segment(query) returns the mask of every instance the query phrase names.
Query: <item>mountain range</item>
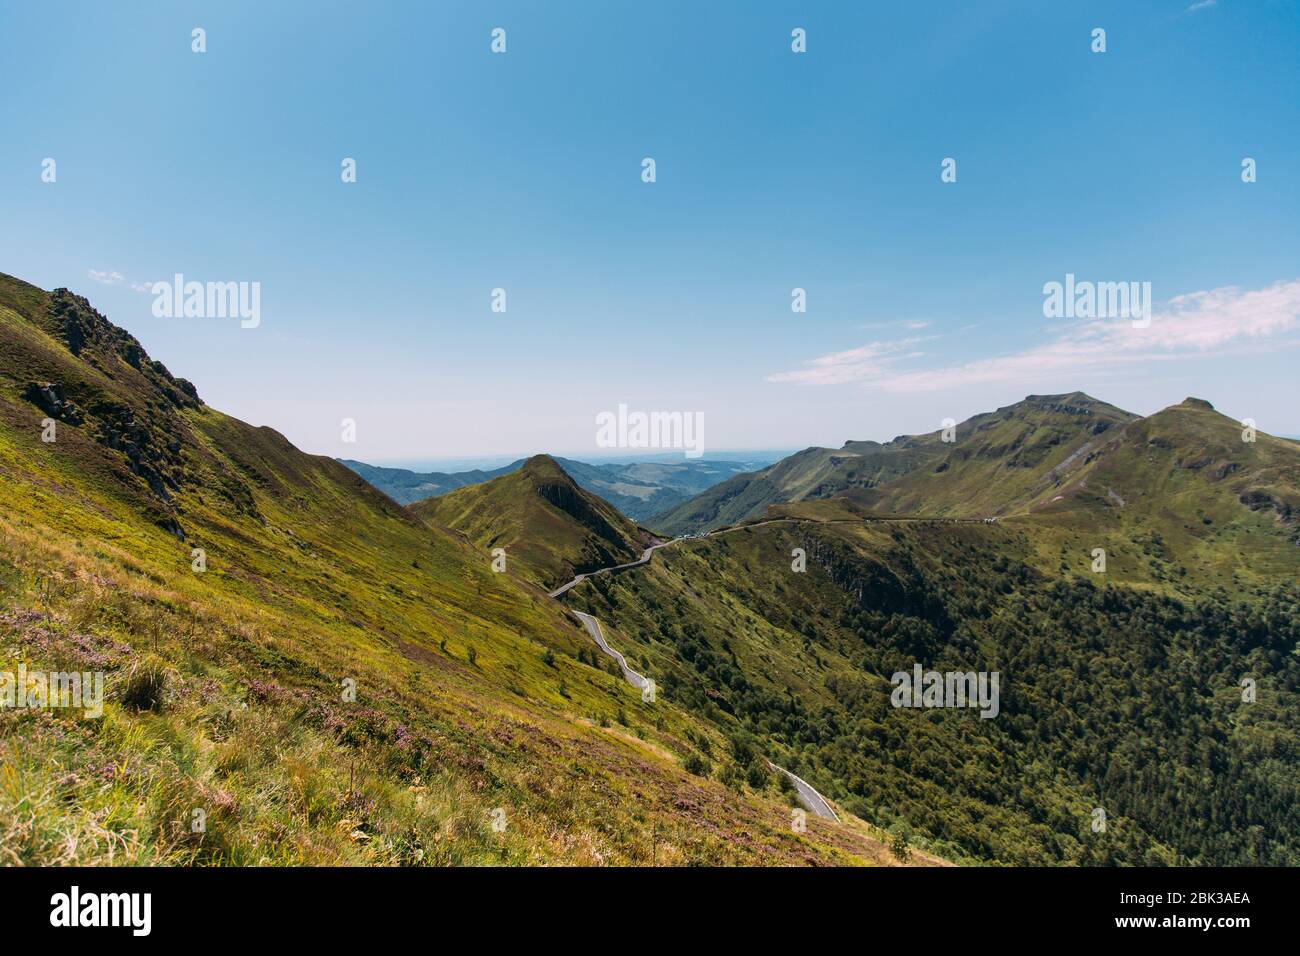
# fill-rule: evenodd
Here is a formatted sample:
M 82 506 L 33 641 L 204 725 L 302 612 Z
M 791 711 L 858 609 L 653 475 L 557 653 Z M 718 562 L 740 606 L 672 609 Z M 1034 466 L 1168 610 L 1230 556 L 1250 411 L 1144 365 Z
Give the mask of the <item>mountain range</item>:
M 671 532 L 706 529 L 756 518 L 774 504 L 846 495 L 876 511 L 939 516 L 999 516 L 1042 509 L 1063 498 L 1085 495 L 1090 487 L 1120 507 L 1118 492 L 1107 496 L 1105 487 L 1128 484 L 1120 474 L 1135 467 L 1137 480 L 1143 483 L 1155 462 L 1139 464 L 1134 457 L 1159 455 L 1159 467 L 1169 473 L 1206 471 L 1217 485 L 1241 493 L 1268 493 L 1271 466 L 1284 467 L 1287 460 L 1274 460 L 1278 448 L 1286 455 L 1298 447 L 1292 440 L 1263 436 L 1253 443 L 1240 441 L 1241 426 L 1213 415 L 1210 403 L 1195 398 L 1146 420 L 1078 392 L 1063 395 L 1031 396 L 1014 405 L 976 416 L 949 429 L 916 436 L 900 436 L 888 442 L 847 441 L 841 449 L 809 448 L 758 471 L 736 476 L 653 518 L 656 527 Z M 1151 436 L 1168 428 L 1175 432 L 1166 439 Z
M 260 864 L 586 863 L 591 864 L 1295 864 L 1300 861 L 1300 589 L 1300 444 L 1251 430 L 1194 398 L 1142 418 L 1077 392 L 1028 399 L 925 435 L 808 449 L 752 472 L 731 475 L 658 513 L 635 518 L 576 478 L 574 464 L 540 455 L 405 506 L 337 460 L 304 454 L 278 433 L 222 415 L 81 297 L 0 275 L 0 642 L 12 660 L 0 670 L 105 672 L 109 698 L 98 720 L 54 708 L 0 707 L 0 833 L 7 858 L 22 863 Z M 999 676 L 996 711 L 900 705 L 893 684 L 913 671 Z M 815 811 L 780 766 L 828 800 L 829 816 Z
M 747 456 L 724 459 L 686 459 L 675 461 L 640 460 L 627 462 L 595 464 L 554 456 L 553 460 L 583 488 L 602 497 L 631 519 L 641 521 L 667 510 L 726 479 L 768 465 L 774 458 Z M 399 503 L 408 504 L 517 471 L 525 464 L 522 458 L 502 467 L 488 470 L 479 469 L 457 472 L 418 472 L 400 468 L 382 467 L 348 459 L 339 460 Z

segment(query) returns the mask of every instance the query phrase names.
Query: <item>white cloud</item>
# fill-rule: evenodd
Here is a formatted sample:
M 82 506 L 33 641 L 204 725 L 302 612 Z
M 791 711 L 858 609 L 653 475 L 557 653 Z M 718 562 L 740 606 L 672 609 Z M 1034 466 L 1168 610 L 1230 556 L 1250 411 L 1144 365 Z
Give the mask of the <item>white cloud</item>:
M 873 342 L 858 348 L 830 354 L 804 362 L 806 368 L 773 374 L 767 377 L 767 381 L 815 385 L 840 384 L 868 379 L 888 374 L 886 363 L 899 352 L 910 348 L 918 342 L 923 341 L 925 337 L 910 337 L 905 339 L 886 342 Z
M 860 383 L 863 387 L 892 392 L 919 392 L 989 383 L 1020 383 L 1027 387 L 1089 372 L 1104 372 L 1118 367 L 1204 358 L 1254 346 L 1300 331 L 1300 279 L 1248 291 L 1227 287 L 1176 296 L 1154 315 L 1148 328 L 1135 328 L 1130 320 L 1084 320 L 1065 325 L 1052 341 L 1016 353 L 938 368 L 903 370 L 896 368 L 897 353 L 919 340 L 911 339 L 893 343 L 872 343 L 859 349 L 835 353 L 804 362 L 805 368 L 767 376 L 769 381 L 817 385 Z
M 1194 12 L 1206 8 L 1217 6 L 1217 0 L 1197 0 L 1197 2 L 1192 3 L 1186 10 L 1186 12 Z
M 901 328 L 912 331 L 917 331 L 927 327 L 932 323 L 924 320 L 897 320 L 893 321 L 875 322 L 866 324 L 860 327 L 866 330 L 890 328 Z
M 93 269 L 88 269 L 88 275 L 90 279 L 108 285 L 116 285 L 122 283 L 126 278 L 122 273 L 115 271 L 104 271 Z M 127 279 L 130 289 L 136 292 L 152 294 L 153 282 L 141 282 Z

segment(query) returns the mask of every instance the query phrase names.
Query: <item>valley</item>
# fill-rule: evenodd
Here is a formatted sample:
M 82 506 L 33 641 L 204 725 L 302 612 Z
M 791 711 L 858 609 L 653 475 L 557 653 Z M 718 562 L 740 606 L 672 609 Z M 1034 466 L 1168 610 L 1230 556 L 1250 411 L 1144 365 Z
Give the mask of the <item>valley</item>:
M 1243 428 L 1196 398 L 1141 418 L 1080 393 L 1033 397 L 933 434 L 808 450 L 707 486 L 661 513 L 632 519 L 546 454 L 403 506 L 336 460 L 303 454 L 278 433 L 222 415 L 81 297 L 0 275 L 0 626 L 11 670 L 104 672 L 106 693 L 101 717 L 30 708 L 0 709 L 0 832 L 9 862 L 188 864 L 487 864 L 1192 865 L 1293 864 L 1298 858 L 1300 614 L 1300 444 Z M 916 670 L 1000 675 L 997 709 L 894 707 L 891 676 Z M 809 810 L 806 828 L 791 824 L 798 804 Z
M 774 773 L 722 781 L 682 766 L 702 746 L 721 756 L 730 746 L 720 729 L 670 702 L 647 704 L 604 662 L 579 624 L 535 582 L 548 575 L 640 549 L 641 532 L 607 505 L 578 499 L 545 462 L 521 477 L 536 505 L 511 521 L 520 538 L 506 574 L 493 571 L 493 555 L 464 532 L 430 524 L 383 496 L 334 460 L 303 454 L 272 429 L 251 427 L 206 406 L 194 385 L 175 377 L 80 297 L 0 276 L 0 639 L 3 670 L 103 672 L 104 712 L 96 719 L 66 710 L 0 708 L 0 842 L 5 863 L 177 865 L 456 865 L 564 863 L 594 865 L 787 864 L 896 865 L 884 836 L 868 825 L 790 827 L 792 798 Z M 564 554 L 527 549 L 527 532 L 548 527 Z M 455 517 L 483 522 L 468 501 Z

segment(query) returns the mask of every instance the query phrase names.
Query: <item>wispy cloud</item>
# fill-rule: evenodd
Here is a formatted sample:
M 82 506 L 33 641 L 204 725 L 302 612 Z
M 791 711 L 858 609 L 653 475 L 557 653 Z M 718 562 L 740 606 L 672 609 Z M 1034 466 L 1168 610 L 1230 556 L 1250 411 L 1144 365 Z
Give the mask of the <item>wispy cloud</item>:
M 891 320 L 893 321 L 874 322 L 865 324 L 860 328 L 867 330 L 893 328 L 900 328 L 912 331 L 920 330 L 928 327 L 932 323 L 924 320 Z
M 93 269 L 88 269 L 87 274 L 90 279 L 108 285 L 118 285 L 127 280 L 130 289 L 136 292 L 152 294 L 153 282 L 143 282 L 127 279 L 122 273 L 115 271 L 105 271 Z
M 1192 3 L 1186 10 L 1186 12 L 1194 12 L 1206 8 L 1217 6 L 1217 0 L 1197 0 L 1197 2 Z
M 840 384 L 871 379 L 889 374 L 888 363 L 926 338 L 919 335 L 898 340 L 873 342 L 858 348 L 829 354 L 806 361 L 803 369 L 776 373 L 767 377 L 769 381 L 816 385 Z
M 1245 291 L 1233 286 L 1176 296 L 1157 312 L 1147 328 L 1135 328 L 1131 321 L 1103 319 L 1073 322 L 1063 326 L 1052 341 L 1015 353 L 945 367 L 900 370 L 896 361 L 912 356 L 900 354 L 919 339 L 871 343 L 861 348 L 829 354 L 805 362 L 803 368 L 767 376 L 769 381 L 816 385 L 859 383 L 864 387 L 893 392 L 918 392 L 995 382 L 1019 382 L 1029 385 L 1057 374 L 1103 371 L 1122 365 L 1188 360 L 1217 355 L 1300 331 L 1300 280 L 1279 282 L 1260 290 Z

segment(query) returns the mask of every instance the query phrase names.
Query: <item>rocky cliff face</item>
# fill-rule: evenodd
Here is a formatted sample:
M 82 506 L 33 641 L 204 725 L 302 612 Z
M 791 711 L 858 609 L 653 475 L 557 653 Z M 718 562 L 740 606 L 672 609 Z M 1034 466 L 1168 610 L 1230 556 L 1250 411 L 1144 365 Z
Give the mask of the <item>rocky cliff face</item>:
M 163 364 L 151 359 L 137 340 L 93 308 L 86 299 L 59 288 L 50 294 L 48 311 L 42 323 L 46 331 L 62 342 L 73 356 L 125 387 L 109 394 L 90 378 L 69 375 L 66 381 L 33 381 L 24 388 L 23 397 L 59 423 L 82 429 L 99 444 L 120 454 L 128 470 L 143 480 L 154 496 L 166 504 L 183 485 L 185 473 L 182 451 L 188 427 L 177 413 L 180 409 L 200 407 L 202 403 L 190 382 L 174 377 Z
M 102 314 L 93 308 L 85 297 L 75 295 L 62 287 L 50 293 L 50 305 L 45 326 L 48 331 L 65 344 L 71 353 L 103 371 L 110 371 L 113 359 L 119 360 L 137 371 L 172 404 L 178 407 L 197 407 L 202 404 L 194 385 L 187 380 L 173 376 L 163 364 L 150 358 L 136 338 L 113 324 Z
M 130 487 L 134 475 L 145 486 L 138 491 L 151 501 L 160 525 L 177 537 L 184 539 L 177 494 L 186 486 L 193 455 L 202 453 L 185 413 L 204 406 L 191 382 L 173 375 L 163 364 L 150 358 L 135 336 L 111 323 L 84 298 L 61 288 L 35 298 L 28 313 L 33 324 L 66 348 L 70 356 L 47 352 L 30 362 L 26 373 L 32 376 L 17 393 L 45 416 L 113 454 L 104 461 L 121 463 L 112 469 L 116 478 Z

